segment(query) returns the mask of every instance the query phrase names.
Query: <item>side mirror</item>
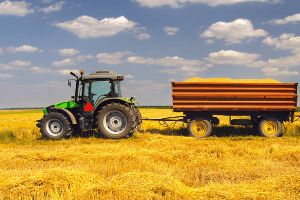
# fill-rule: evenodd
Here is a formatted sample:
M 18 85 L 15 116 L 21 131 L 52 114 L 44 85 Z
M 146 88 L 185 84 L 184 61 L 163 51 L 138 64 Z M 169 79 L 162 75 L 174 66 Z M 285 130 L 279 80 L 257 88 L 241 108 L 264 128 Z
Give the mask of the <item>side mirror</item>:
M 68 80 L 68 86 L 71 87 L 71 82 L 72 81 Z

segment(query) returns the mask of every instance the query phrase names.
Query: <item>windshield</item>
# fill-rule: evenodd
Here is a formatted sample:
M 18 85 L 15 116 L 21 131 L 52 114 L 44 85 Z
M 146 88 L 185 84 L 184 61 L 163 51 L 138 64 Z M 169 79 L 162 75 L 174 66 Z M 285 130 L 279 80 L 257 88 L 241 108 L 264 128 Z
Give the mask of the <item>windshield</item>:
M 115 80 L 114 82 L 116 95 L 118 97 L 122 97 L 121 90 L 120 81 L 119 80 Z
M 120 97 L 122 96 L 121 93 L 120 81 L 116 80 L 112 81 L 113 80 L 100 80 L 102 81 L 88 80 L 90 81 L 85 81 L 84 86 L 84 92 L 83 94 L 85 101 L 89 101 L 92 105 L 96 105 L 100 100 L 104 98 L 115 97 Z

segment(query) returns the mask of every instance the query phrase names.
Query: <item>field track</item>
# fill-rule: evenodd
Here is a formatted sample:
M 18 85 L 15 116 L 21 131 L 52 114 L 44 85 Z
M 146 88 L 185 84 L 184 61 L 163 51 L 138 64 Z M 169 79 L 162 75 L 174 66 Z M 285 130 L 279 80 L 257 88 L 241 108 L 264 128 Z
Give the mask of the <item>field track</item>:
M 172 129 L 161 127 L 158 122 L 144 121 L 142 127 L 144 133 L 136 131 L 132 138 L 120 140 L 110 140 L 102 138 L 95 132 L 85 132 L 82 137 L 72 137 L 67 140 L 53 141 L 40 139 L 40 133 L 35 127 L 35 120 L 43 116 L 42 111 L 0 111 L 0 199 L 254 199 L 300 199 L 300 151 L 299 122 L 292 125 L 285 124 L 284 136 L 279 138 L 265 138 L 253 135 L 250 127 L 235 127 L 229 126 L 227 117 L 220 118 L 222 123 L 216 129 L 215 136 L 202 139 L 186 136 L 185 125 L 180 123 Z M 141 109 L 142 117 L 155 118 L 173 116 L 171 110 L 151 109 Z

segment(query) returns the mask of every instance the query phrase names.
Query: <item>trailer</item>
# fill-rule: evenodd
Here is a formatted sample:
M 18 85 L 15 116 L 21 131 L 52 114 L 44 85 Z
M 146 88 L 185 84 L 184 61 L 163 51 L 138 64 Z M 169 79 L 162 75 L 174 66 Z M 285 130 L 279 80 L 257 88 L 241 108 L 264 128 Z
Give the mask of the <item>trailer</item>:
M 281 135 L 282 123 L 288 121 L 293 122 L 294 114 L 297 109 L 297 89 L 298 83 L 244 83 L 188 82 L 172 82 L 172 90 L 173 112 L 183 112 L 185 116 L 181 119 L 188 124 L 187 129 L 190 135 L 200 138 L 209 136 L 212 131 L 212 125 L 219 125 L 219 120 L 215 115 L 237 116 L 250 116 L 252 119 L 236 119 L 230 120 L 230 125 L 252 125 L 262 136 L 269 137 L 276 137 Z

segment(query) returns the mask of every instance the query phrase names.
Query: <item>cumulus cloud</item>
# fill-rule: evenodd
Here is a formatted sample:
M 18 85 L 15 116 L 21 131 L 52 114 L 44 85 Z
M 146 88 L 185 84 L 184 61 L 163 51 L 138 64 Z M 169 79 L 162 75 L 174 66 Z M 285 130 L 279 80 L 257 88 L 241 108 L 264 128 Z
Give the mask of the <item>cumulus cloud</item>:
M 265 31 L 261 29 L 254 29 L 252 24 L 250 20 L 246 19 L 237 19 L 232 22 L 223 22 L 221 21 L 213 24 L 206 30 L 203 33 L 200 37 L 207 38 L 211 38 L 224 39 L 228 43 L 226 44 L 231 44 L 242 43 L 244 39 L 260 37 L 268 35 L 268 32 Z
M 291 67 L 300 66 L 300 54 L 295 55 L 286 57 L 282 57 L 277 59 L 268 59 L 268 61 L 258 61 L 254 62 L 249 65 L 251 67 L 265 67 L 270 68 L 287 67 Z
M 24 16 L 28 14 L 34 13 L 34 9 L 30 9 L 31 3 L 28 3 L 24 1 L 17 2 L 19 1 L 12 1 L 6 0 L 0 3 L 0 15 L 11 15 Z
M 125 74 L 124 78 L 129 79 L 131 79 L 135 77 L 132 75 L 128 75 L 130 74 L 126 75 Z
M 4 52 L 3 48 L 0 47 L 0 54 L 3 54 Z
M 49 68 L 43 68 L 35 66 L 36 67 L 31 67 L 30 70 L 31 73 L 34 74 L 38 74 L 49 73 L 53 73 L 53 71 Z
M 0 63 L 0 71 L 7 70 L 12 70 L 15 68 L 9 65 Z
M 143 40 L 151 38 L 150 37 L 150 35 L 145 33 L 141 34 L 134 36 L 136 37 L 140 40 Z
M 213 63 L 218 64 L 226 64 L 243 65 L 252 63 L 254 61 L 262 55 L 258 54 L 249 54 L 247 53 L 230 50 L 220 50 L 222 51 L 210 53 L 207 59 L 206 57 L 205 59 Z
M 12 66 L 19 67 L 23 67 L 32 65 L 31 64 L 31 62 L 29 61 L 25 62 L 27 61 L 16 60 L 8 63 L 8 64 Z
M 204 42 L 210 44 L 214 43 L 214 41 L 215 40 L 209 39 Z
M 52 63 L 52 66 L 69 66 L 77 64 L 70 58 L 67 58 L 61 61 L 56 61 Z
M 100 53 L 94 57 L 97 58 L 99 63 L 114 64 L 120 64 L 125 62 L 126 61 L 121 59 L 125 56 L 135 55 L 129 51 L 125 51 L 127 52 L 121 52 L 109 53 L 111 54 L 107 53 Z
M 65 49 L 59 49 L 58 52 L 61 56 L 73 56 L 80 53 L 78 50 L 71 48 L 67 48 L 69 49 L 63 48 Z
M 168 57 L 160 58 L 156 59 L 143 57 L 132 56 L 127 58 L 127 62 L 133 63 L 144 64 L 156 65 L 169 66 L 197 66 L 202 64 L 204 62 L 202 62 L 198 60 L 191 60 L 183 58 L 177 57 L 178 56 L 172 57 Z
M 157 93 L 160 91 L 165 89 L 166 88 L 170 87 L 169 83 L 168 85 L 154 82 L 155 81 L 149 80 L 130 80 L 126 82 L 133 85 L 131 88 L 133 88 L 134 91 L 141 92 L 146 92 L 148 93 L 149 91 Z
M 272 24 L 279 25 L 290 23 L 295 23 L 300 21 L 300 13 L 296 14 L 295 14 L 291 16 L 289 16 L 283 19 L 277 19 L 269 21 L 268 23 Z
M 288 68 L 287 68 L 283 70 L 279 70 L 279 68 L 273 68 L 265 67 L 267 68 L 263 68 L 261 71 L 265 74 L 263 75 L 274 76 L 279 76 L 277 75 L 284 76 L 297 75 L 300 74 L 296 71 L 290 72 L 292 71 L 288 71 Z
M 43 50 L 39 50 L 37 47 L 33 47 L 29 45 L 22 45 L 24 46 L 16 47 L 8 47 L 7 46 L 6 51 L 11 53 L 24 52 L 43 52 Z
M 300 37 L 295 37 L 295 35 L 294 34 L 290 34 L 284 33 L 278 38 L 273 38 L 270 36 L 263 40 L 262 43 L 263 43 L 270 46 L 275 46 L 275 49 L 292 50 L 296 50 L 292 52 L 295 53 L 298 51 L 295 49 L 298 49 L 300 45 Z
M 53 2 L 53 0 L 42 0 L 42 3 L 49 3 Z
M 93 59 L 94 57 L 90 54 L 86 55 L 80 55 L 74 59 L 77 61 L 82 62 L 86 60 L 87 59 Z
M 61 2 L 57 2 L 57 3 L 45 8 L 40 8 L 37 10 L 41 12 L 48 13 L 54 11 L 58 11 L 62 9 L 63 5 L 67 2 L 63 1 L 59 1 Z
M 179 32 L 179 28 L 175 27 L 170 27 L 166 26 L 165 28 L 164 26 L 164 31 L 165 31 L 167 35 L 174 35 L 178 30 Z
M 57 71 L 58 75 L 69 76 L 70 74 L 70 72 L 72 72 L 76 74 L 79 74 L 80 73 L 79 70 L 75 69 L 69 70 L 71 69 L 62 69 L 64 70 L 59 70 Z
M 15 75 L 7 74 L 0 74 L 0 79 L 7 79 L 15 77 Z
M 206 5 L 214 7 L 220 5 L 230 5 L 245 2 L 250 2 L 249 0 L 131 0 L 140 4 L 140 6 L 143 6 L 151 8 L 165 6 L 169 6 L 174 9 L 179 8 L 186 6 L 190 4 L 196 4 L 194 3 L 202 4 L 206 4 Z M 274 3 L 279 3 L 279 1 L 277 0 L 252 0 L 251 2 L 255 2 Z
M 174 69 L 167 69 L 157 71 L 160 73 L 165 73 L 171 75 L 176 75 L 180 74 L 184 76 L 196 76 L 200 71 L 204 71 L 208 70 L 209 67 L 212 67 L 212 65 L 208 65 L 206 66 L 198 67 L 190 66 L 186 66 L 178 67 Z
M 98 38 L 103 37 L 112 36 L 120 32 L 131 30 L 137 25 L 137 23 L 129 20 L 123 16 L 121 16 L 117 18 L 106 18 L 102 20 L 99 20 L 95 18 L 88 16 L 82 15 L 84 16 L 79 17 L 76 19 L 70 21 L 60 22 L 53 23 L 52 25 L 54 25 L 70 32 L 76 35 L 80 38 L 84 39 L 89 38 Z

